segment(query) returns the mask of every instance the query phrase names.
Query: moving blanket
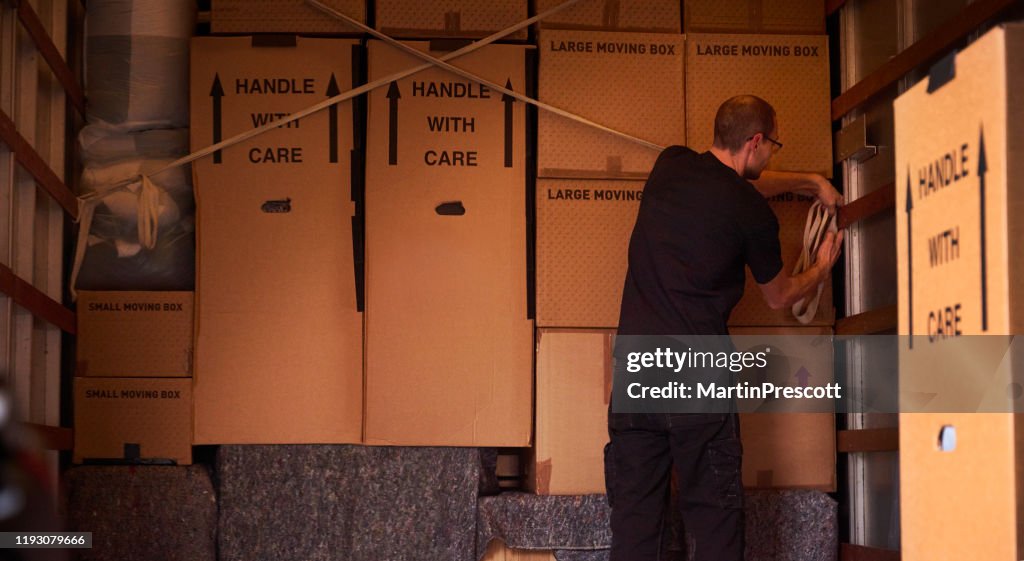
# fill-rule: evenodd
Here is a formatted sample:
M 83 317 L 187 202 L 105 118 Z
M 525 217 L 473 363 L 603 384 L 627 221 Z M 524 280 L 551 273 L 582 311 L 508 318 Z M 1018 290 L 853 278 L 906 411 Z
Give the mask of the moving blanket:
M 610 510 L 605 495 L 562 496 L 544 496 L 525 493 L 504 493 L 493 497 L 481 497 L 478 503 L 476 537 L 476 558 L 481 560 L 491 539 L 501 539 L 509 548 L 554 550 L 558 561 L 595 561 L 607 559 L 607 550 L 611 542 L 609 523 Z
M 206 466 L 142 466 L 75 466 L 65 472 L 67 509 L 67 531 L 92 532 L 93 548 L 69 550 L 81 561 L 216 561 L 217 502 L 210 473 Z M 38 552 L 55 550 L 30 550 Z
M 418 561 L 426 559 L 472 561 L 480 456 L 477 448 L 381 447 L 326 445 L 226 446 L 220 446 L 216 460 L 220 513 L 218 540 L 220 561 L 249 561 L 257 559 L 300 559 L 304 561 Z
M 478 506 L 476 554 L 478 560 L 482 558 L 490 541 L 498 538 L 514 549 L 552 550 L 557 561 L 607 561 L 611 539 L 608 527 L 610 512 L 604 495 L 568 496 L 541 496 L 524 493 L 504 493 L 494 497 L 480 497 Z M 746 494 L 746 560 L 751 561 L 836 561 L 838 552 L 838 504 L 824 492 L 805 490 L 753 491 L 749 489 Z M 686 555 L 679 518 L 675 516 L 664 538 L 665 546 L 662 561 L 686 561 Z

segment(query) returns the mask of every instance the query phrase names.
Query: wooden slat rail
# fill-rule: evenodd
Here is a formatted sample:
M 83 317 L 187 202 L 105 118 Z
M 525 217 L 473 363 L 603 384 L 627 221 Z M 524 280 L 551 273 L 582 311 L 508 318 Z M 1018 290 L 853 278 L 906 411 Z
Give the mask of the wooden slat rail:
M 64 90 L 68 99 L 81 115 L 85 116 L 86 101 L 84 93 L 77 81 L 74 74 L 62 56 L 36 13 L 27 0 L 15 0 L 18 17 L 27 33 L 33 41 L 38 51 L 47 63 Z
M 935 61 L 957 42 L 976 30 L 984 22 L 996 16 L 1005 9 L 1016 4 L 1018 0 L 979 0 L 969 4 L 958 14 L 950 19 L 934 31 L 897 55 L 832 101 L 832 120 L 836 121 L 893 84 L 915 68 Z
M 64 427 L 57 427 L 24 422 L 23 426 L 29 430 L 35 433 L 41 438 L 43 447 L 49 450 L 56 450 L 61 451 L 73 449 L 74 437 L 72 429 Z
M 840 553 L 839 557 L 840 561 L 900 561 L 901 555 L 899 551 L 867 547 L 851 544 L 844 543 L 840 545 Z
M 838 219 L 838 228 L 846 228 L 854 223 L 895 208 L 895 183 L 889 183 L 854 201 L 839 208 Z
M 876 429 L 842 430 L 837 431 L 837 450 L 842 453 L 899 451 L 899 437 L 898 428 L 880 428 Z
M 873 334 L 896 329 L 898 325 L 897 306 L 893 305 L 872 310 L 837 320 L 835 327 L 836 335 L 858 335 Z
M 0 264 L 0 292 L 10 296 L 16 304 L 71 335 L 76 333 L 76 314 L 36 288 L 30 283 L 15 275 L 13 271 L 7 266 Z
M 16 159 L 33 177 L 38 185 L 53 197 L 73 219 L 77 220 L 79 211 L 77 198 L 61 179 L 55 174 L 33 147 L 18 131 L 14 122 L 6 113 L 0 110 L 0 140 L 7 144 L 14 154 Z

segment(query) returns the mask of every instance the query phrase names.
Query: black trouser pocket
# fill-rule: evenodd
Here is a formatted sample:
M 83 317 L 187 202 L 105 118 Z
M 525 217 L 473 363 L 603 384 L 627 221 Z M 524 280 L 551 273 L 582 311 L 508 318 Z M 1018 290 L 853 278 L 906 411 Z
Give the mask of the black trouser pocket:
M 707 444 L 707 460 L 710 470 L 709 477 L 710 491 L 714 496 L 715 502 L 724 508 L 742 508 L 743 500 L 742 475 L 741 471 L 742 461 L 742 445 L 738 437 L 732 437 L 712 441 Z

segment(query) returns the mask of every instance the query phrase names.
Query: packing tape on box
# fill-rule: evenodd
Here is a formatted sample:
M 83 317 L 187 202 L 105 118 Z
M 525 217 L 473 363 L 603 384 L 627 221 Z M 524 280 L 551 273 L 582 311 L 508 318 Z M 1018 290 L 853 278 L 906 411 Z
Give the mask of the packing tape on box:
M 803 248 L 793 271 L 794 276 L 804 272 L 814 265 L 819 248 L 827 233 L 837 233 L 836 215 L 831 213 L 820 201 L 815 201 L 809 209 L 804 231 Z M 791 310 L 795 318 L 802 324 L 808 324 L 815 318 L 824 287 L 824 281 L 817 285 L 815 295 L 810 298 L 803 298 L 793 305 Z
M 616 29 L 619 27 L 620 5 L 620 0 L 605 0 L 603 5 L 602 20 L 604 26 L 609 29 Z
M 187 164 L 244 141 L 280 127 L 403 78 L 479 49 L 521 29 L 525 28 L 576 3 L 581 0 L 567 0 L 553 8 L 495 33 L 436 59 L 427 55 L 429 62 L 393 74 L 358 87 L 259 127 L 248 130 L 180 158 L 153 172 L 116 183 L 78 198 L 79 216 L 79 230 L 74 262 L 69 282 L 72 299 L 77 299 L 75 285 L 84 258 L 96 206 L 113 193 L 128 190 L 144 190 L 139 199 L 139 242 L 155 244 L 157 227 L 155 216 L 159 209 L 150 207 L 158 199 L 159 191 L 154 194 L 145 191 L 156 188 L 148 178 Z M 346 16 L 316 2 L 307 2 L 333 16 L 352 21 Z M 370 29 L 358 22 L 357 28 Z M 505 90 L 502 86 L 497 90 Z M 151 249 L 154 245 L 146 245 Z
M 763 31 L 764 24 L 763 19 L 763 0 L 747 0 L 748 12 L 748 24 L 749 28 L 755 31 Z
M 613 380 L 614 361 L 613 354 L 613 334 L 608 333 L 604 335 L 603 353 L 604 351 L 604 392 L 603 396 L 605 405 L 610 404 L 610 398 L 612 390 Z
M 535 476 L 536 480 L 536 492 L 540 495 L 547 495 L 550 488 L 550 484 L 552 468 L 552 462 L 549 458 L 548 460 L 540 461 L 536 462 L 536 472 Z

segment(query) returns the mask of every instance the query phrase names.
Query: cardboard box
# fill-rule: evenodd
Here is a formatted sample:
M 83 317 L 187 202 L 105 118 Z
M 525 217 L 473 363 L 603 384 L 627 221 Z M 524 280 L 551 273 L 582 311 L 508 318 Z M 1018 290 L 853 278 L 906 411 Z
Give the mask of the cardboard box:
M 358 29 L 308 4 L 303 0 L 212 0 L 211 11 L 211 32 L 216 33 L 314 33 L 349 34 L 362 33 Z M 325 4 L 360 22 L 366 23 L 366 3 L 362 0 L 320 0 Z
M 436 68 L 393 83 L 393 87 L 374 91 L 369 95 L 366 202 L 366 443 L 390 445 L 521 446 L 531 443 L 533 323 L 527 313 L 525 138 L 524 104 L 503 99 L 502 95 Z M 498 84 L 512 83 L 512 90 L 523 91 L 526 47 L 494 44 L 457 60 L 457 65 Z M 380 42 L 369 43 L 369 71 L 371 80 L 420 63 L 416 58 Z M 409 43 L 427 51 L 427 42 Z
M 80 463 L 90 460 L 117 461 L 172 461 L 179 465 L 187 465 L 192 463 L 191 445 L 192 378 L 81 378 L 74 379 L 74 423 L 75 435 L 73 462 Z
M 353 133 L 351 102 L 346 102 L 231 147 L 193 163 L 198 210 L 197 319 L 195 379 L 195 443 L 204 444 L 350 443 L 362 439 L 362 314 L 357 310 L 353 241 L 355 207 L 351 185 Z M 203 37 L 192 41 L 191 137 L 193 150 L 320 102 L 333 93 L 351 89 L 354 40 L 296 38 L 293 46 L 259 46 L 264 39 Z
M 780 139 L 785 147 L 772 158 L 769 169 L 816 172 L 830 178 L 832 169 L 831 123 L 827 36 L 688 34 L 687 39 L 686 80 L 686 120 L 688 145 L 699 151 L 708 149 L 712 145 L 714 118 L 721 103 L 734 96 L 744 94 L 757 95 L 772 104 L 777 113 Z
M 837 491 L 836 464 L 836 436 L 835 415 L 831 413 L 746 413 L 740 415 L 741 437 L 743 444 L 743 483 L 745 488 L 763 489 L 783 488 L 814 489 L 829 492 Z
M 609 128 L 661 146 L 685 143 L 686 128 L 684 114 L 683 60 L 684 38 L 678 35 L 557 30 L 542 30 L 540 34 L 539 100 Z M 538 177 L 570 177 L 646 179 L 660 151 L 541 109 L 538 116 Z
M 1007 389 L 1020 382 L 1020 352 L 1005 354 L 1007 335 L 1024 333 L 1024 260 L 1020 260 L 1024 223 L 1015 211 L 1024 204 L 1024 131 L 1018 125 L 1024 118 L 1024 106 L 1019 95 L 1024 74 L 1024 25 L 1008 25 L 991 30 L 952 59 L 953 73 L 937 72 L 909 89 L 894 102 L 895 136 L 899 334 L 915 336 L 900 340 L 900 486 L 902 548 L 905 559 L 1021 559 L 1021 549 L 1021 464 L 1022 420 L 1019 398 L 1007 398 Z M 993 358 L 1001 368 L 980 368 L 984 378 L 976 377 L 979 364 Z
M 537 325 L 544 327 L 616 328 L 618 324 L 621 299 L 628 261 L 628 244 L 636 218 L 643 187 L 643 182 L 584 180 L 561 180 L 543 179 L 537 181 L 537 231 L 536 235 L 537 269 Z
M 397 38 L 420 39 L 439 37 L 468 38 L 482 38 L 528 19 L 528 9 L 526 0 L 494 0 L 487 2 L 476 2 L 469 0 L 440 0 L 429 2 L 414 0 L 377 0 L 376 5 L 376 29 L 386 34 Z M 527 32 L 525 28 L 503 37 L 507 39 L 527 39 Z
M 536 441 L 532 456 L 526 464 L 526 487 L 540 494 L 584 494 L 605 492 L 603 448 L 608 439 L 607 426 L 608 397 L 612 378 L 612 331 L 592 330 L 540 329 L 538 333 Z M 835 413 L 780 413 L 778 408 L 767 402 L 758 412 L 740 414 L 743 449 L 743 484 L 749 488 L 806 488 L 832 491 L 836 489 Z M 798 385 L 804 375 L 815 385 L 830 383 L 834 377 L 830 339 L 831 329 L 822 327 L 798 328 L 760 327 L 731 329 L 731 334 L 737 337 L 737 345 L 767 340 L 773 349 L 766 375 L 768 380 L 779 385 Z
M 675 0 L 581 0 L 577 3 L 540 21 L 541 27 L 552 28 L 665 33 L 680 33 L 680 2 Z M 535 13 L 540 14 L 561 4 L 565 0 L 535 0 Z
M 821 34 L 825 33 L 825 3 L 814 0 L 684 0 L 684 25 L 687 33 L 752 33 Z
M 1024 430 L 1020 415 L 997 413 L 902 413 L 899 422 L 900 472 L 900 518 L 902 555 L 909 560 L 956 559 L 1016 560 L 1020 558 L 1018 522 L 1021 518 L 1019 489 L 1020 439 Z M 942 449 L 944 434 L 946 438 L 949 449 Z
M 84 291 L 80 291 L 77 308 L 77 376 L 126 377 L 187 377 L 192 375 L 193 340 L 193 292 Z
M 539 550 L 524 550 L 508 548 L 502 541 L 495 539 L 488 545 L 482 561 L 556 561 L 553 551 Z
M 789 193 L 770 198 L 769 203 L 778 220 L 780 228 L 779 235 L 783 264 L 782 273 L 792 274 L 802 252 L 804 233 L 808 213 L 815 198 Z M 744 294 L 731 313 L 729 320 L 729 326 L 761 326 L 765 325 L 786 326 L 801 326 L 790 308 L 772 310 L 765 301 L 760 288 L 747 268 Z M 816 313 L 808 325 L 832 326 L 835 322 L 835 308 L 833 302 L 832 280 L 830 276 L 825 282 Z
M 837 489 L 836 468 L 836 429 L 834 412 L 821 410 L 834 404 L 823 400 L 800 400 L 790 399 L 780 403 L 763 402 L 754 412 L 740 414 L 743 449 L 743 483 L 746 488 L 805 488 L 833 492 Z M 834 382 L 834 368 L 831 336 L 833 330 L 828 327 L 729 327 L 738 350 L 743 351 L 752 346 L 768 346 L 771 350 L 765 372 L 746 371 L 740 377 L 752 375 L 777 385 L 794 386 L 822 386 Z
M 526 467 L 525 488 L 542 495 L 575 495 L 605 492 L 603 449 L 608 440 L 607 414 L 612 378 L 612 360 L 611 353 L 614 331 L 539 329 L 537 336 L 536 411 L 535 444 Z

